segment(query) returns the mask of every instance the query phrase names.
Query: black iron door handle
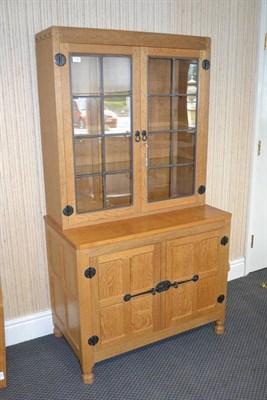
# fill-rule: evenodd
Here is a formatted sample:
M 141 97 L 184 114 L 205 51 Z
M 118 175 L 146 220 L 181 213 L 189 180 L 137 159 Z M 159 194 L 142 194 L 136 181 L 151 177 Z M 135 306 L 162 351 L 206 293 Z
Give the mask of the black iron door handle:
M 135 133 L 135 140 L 136 142 L 140 142 L 141 138 L 140 134 L 141 136 L 140 131 L 137 130 Z
M 175 281 L 172 283 L 168 280 L 159 282 L 156 286 L 156 287 L 143 292 L 138 293 L 133 295 L 129 294 L 124 295 L 123 299 L 127 302 L 132 298 L 147 294 L 150 294 L 155 295 L 156 293 L 160 293 L 169 290 L 171 287 L 178 288 L 179 285 L 192 281 L 194 282 L 198 281 L 199 277 L 198 275 L 194 275 L 193 277 L 187 280 L 181 281 Z
M 142 130 L 142 139 L 143 141 L 147 141 L 147 131 L 146 130 Z

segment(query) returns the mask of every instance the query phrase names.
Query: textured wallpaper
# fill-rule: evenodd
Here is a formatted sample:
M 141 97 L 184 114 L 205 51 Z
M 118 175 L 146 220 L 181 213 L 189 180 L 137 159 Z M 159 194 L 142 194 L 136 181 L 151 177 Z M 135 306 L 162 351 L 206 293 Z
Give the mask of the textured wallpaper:
M 207 189 L 207 203 L 233 213 L 231 245 L 231 261 L 244 256 L 244 251 L 251 155 L 251 139 L 252 135 L 260 4 L 257 0 L 0 0 L 0 117 L 1 139 L 0 147 L 1 177 L 1 251 L 0 270 L 4 296 L 5 318 L 10 319 L 50 308 L 43 218 L 45 207 L 37 87 L 34 34 L 54 24 L 55 25 L 134 30 L 208 36 L 212 38 L 208 166 Z

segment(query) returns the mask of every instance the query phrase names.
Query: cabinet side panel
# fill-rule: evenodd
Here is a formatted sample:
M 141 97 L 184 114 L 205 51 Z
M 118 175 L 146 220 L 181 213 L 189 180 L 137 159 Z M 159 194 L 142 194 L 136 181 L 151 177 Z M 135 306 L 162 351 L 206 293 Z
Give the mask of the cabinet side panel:
M 76 255 L 75 250 L 70 247 L 64 240 L 49 227 L 47 227 L 47 239 L 48 257 L 51 299 L 53 318 L 53 323 L 64 335 L 79 357 L 80 345 L 80 327 L 79 308 Z
M 54 82 L 55 80 L 53 54 L 53 48 L 52 39 L 48 38 L 37 42 L 36 45 L 37 63 L 38 84 L 40 115 L 43 160 L 45 185 L 47 214 L 50 215 L 60 226 L 62 221 L 61 208 L 61 197 L 60 160 L 58 140 L 57 108 Z

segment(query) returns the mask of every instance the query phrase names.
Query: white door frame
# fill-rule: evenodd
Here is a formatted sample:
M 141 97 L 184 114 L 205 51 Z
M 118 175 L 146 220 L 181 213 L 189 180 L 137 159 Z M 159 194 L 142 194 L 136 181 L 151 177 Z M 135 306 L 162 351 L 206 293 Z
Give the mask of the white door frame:
M 255 210 L 257 207 L 257 192 L 259 189 L 259 185 L 257 182 L 258 171 L 257 170 L 257 163 L 259 162 L 258 149 L 258 141 L 264 137 L 265 151 L 266 151 L 267 132 L 262 132 L 261 125 L 262 113 L 264 112 L 262 103 L 263 95 L 263 86 L 264 74 L 266 74 L 265 67 L 267 50 L 264 49 L 265 34 L 267 33 L 267 4 L 266 0 L 261 0 L 260 21 L 260 25 L 258 49 L 258 53 L 257 60 L 258 60 L 256 80 L 257 84 L 256 93 L 256 102 L 253 133 L 252 145 L 250 187 L 250 192 L 248 208 L 245 257 L 246 260 L 245 265 L 245 273 L 246 275 L 251 272 L 264 267 L 264 265 L 255 266 L 252 259 L 257 250 L 255 242 L 254 244 L 254 249 L 251 248 L 251 236 L 252 236 L 256 226 L 261 223 L 259 215 L 256 215 Z M 265 246 L 266 244 L 267 238 L 265 234 Z M 255 241 L 257 240 L 256 234 L 255 236 Z M 265 178 L 267 172 L 265 170 Z M 264 245 L 262 241 L 260 245 Z M 265 192 L 266 190 L 266 183 L 265 185 Z M 266 233 L 266 227 L 264 228 Z

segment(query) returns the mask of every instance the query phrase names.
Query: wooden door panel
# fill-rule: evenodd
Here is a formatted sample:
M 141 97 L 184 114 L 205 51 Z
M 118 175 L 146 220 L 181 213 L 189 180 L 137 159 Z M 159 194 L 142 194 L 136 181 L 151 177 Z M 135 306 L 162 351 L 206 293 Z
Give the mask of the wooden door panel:
M 152 252 L 138 255 L 132 257 L 131 262 L 130 270 L 131 278 L 130 276 L 131 293 L 134 294 L 134 293 L 147 290 L 153 287 L 154 281 L 154 271 L 153 258 L 154 256 Z
M 155 286 L 160 280 L 160 245 L 156 244 L 105 255 L 90 259 L 90 265 L 94 266 L 97 272 L 92 282 L 93 303 L 96 305 L 93 312 L 93 328 L 96 335 L 99 336 L 99 340 L 98 350 L 103 349 L 118 345 L 122 343 L 143 335 L 149 335 L 160 327 L 160 297 L 149 294 L 142 295 L 132 298 L 128 301 L 123 300 L 126 294 L 135 295 L 148 290 Z
M 219 283 L 221 278 L 221 270 L 225 269 L 220 259 L 221 250 L 220 241 L 222 234 L 220 231 L 213 231 L 180 239 L 167 241 L 167 253 L 166 278 L 172 282 L 190 279 L 196 274 L 200 278 L 195 282 L 189 282 L 179 285 L 177 289 L 172 288 L 166 293 L 164 311 L 164 326 L 169 327 L 179 322 L 194 318 L 203 314 L 214 311 L 218 305 L 217 300 Z
M 101 340 L 102 344 L 107 343 L 114 340 L 123 338 L 125 336 L 124 321 L 124 309 L 123 304 L 116 304 L 111 306 L 101 308 L 100 314 L 101 328 Z
M 105 262 L 99 265 L 99 300 L 110 299 L 114 297 L 123 295 L 123 266 L 124 268 L 123 261 L 120 259 L 116 260 L 113 260 L 109 262 Z
M 207 278 L 202 279 L 198 282 L 197 289 L 197 306 L 196 304 L 197 311 L 207 311 L 207 309 L 211 307 L 213 308 L 216 304 L 216 276 L 214 275 Z
M 153 297 L 151 296 L 147 296 L 143 298 L 137 298 L 132 302 L 131 307 L 131 326 L 132 332 L 140 332 L 148 330 L 152 331 L 153 329 L 153 320 L 154 322 L 153 313 Z
M 218 249 L 219 245 L 218 238 L 216 235 L 215 237 L 205 238 L 201 240 L 198 244 L 198 252 L 199 256 L 198 263 L 198 271 L 201 272 L 208 272 L 215 271 L 217 268 Z
M 173 320 L 184 319 L 192 314 L 193 300 L 192 302 L 193 294 L 192 286 L 195 283 L 189 283 L 185 286 L 182 286 L 177 289 L 174 289 L 173 291 L 166 294 L 167 298 L 167 306 L 171 311 L 171 313 L 168 313 L 169 319 L 170 324 L 170 318 L 173 322 Z
M 175 246 L 171 246 L 170 255 L 172 261 L 171 264 L 172 266 L 168 272 L 168 276 L 173 280 L 181 280 L 186 278 L 189 276 L 194 275 L 194 243 L 186 243 Z

